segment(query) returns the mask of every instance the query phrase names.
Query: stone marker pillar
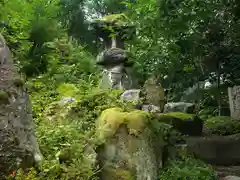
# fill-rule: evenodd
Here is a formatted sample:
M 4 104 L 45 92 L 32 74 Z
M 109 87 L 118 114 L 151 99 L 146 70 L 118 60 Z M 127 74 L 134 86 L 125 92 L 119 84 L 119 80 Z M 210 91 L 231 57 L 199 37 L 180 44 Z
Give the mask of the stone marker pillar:
M 239 119 L 240 117 L 240 86 L 236 86 L 232 87 L 229 87 L 228 89 L 229 103 L 230 107 L 231 117 L 235 119 Z
M 161 84 L 160 84 L 156 81 L 158 80 L 157 77 L 153 76 L 146 80 L 146 81 L 143 87 L 144 98 L 143 102 L 145 106 L 144 107 L 146 106 L 146 103 L 150 109 L 152 107 L 148 105 L 152 105 L 156 107 L 159 107 L 159 111 L 162 112 L 164 111 L 165 100 L 165 96 L 164 89 Z M 151 113 L 151 110 L 150 111 Z
M 98 19 L 93 20 L 92 24 L 96 32 L 98 37 L 103 39 L 105 44 L 105 50 L 98 55 L 97 60 L 97 64 L 103 67 L 103 75 L 100 87 L 106 89 L 132 89 L 132 81 L 130 76 L 127 72 L 126 68 L 134 65 L 128 61 L 128 54 L 126 50 L 124 50 L 124 41 L 129 34 L 130 33 L 125 31 L 132 28 L 131 27 L 125 16 L 121 14 L 114 14 L 116 15 L 111 15 Z

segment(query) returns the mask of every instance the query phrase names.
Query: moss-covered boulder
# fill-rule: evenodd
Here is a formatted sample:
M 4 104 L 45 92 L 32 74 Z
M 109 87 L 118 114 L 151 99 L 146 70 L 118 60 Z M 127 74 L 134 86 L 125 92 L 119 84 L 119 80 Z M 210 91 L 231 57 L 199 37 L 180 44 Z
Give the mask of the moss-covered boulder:
M 207 119 L 204 123 L 205 128 L 207 129 L 210 134 L 223 135 L 231 135 L 235 134 L 240 133 L 240 121 L 227 116 L 215 116 L 217 117 L 212 117 Z
M 156 179 L 158 175 L 158 171 L 163 165 L 163 157 L 164 149 L 174 143 L 178 137 L 176 133 L 172 128 L 172 126 L 159 121 L 149 114 L 140 110 L 133 110 L 127 112 L 120 108 L 111 108 L 102 112 L 101 116 L 96 120 L 96 135 L 99 139 L 98 158 L 98 164 L 102 170 L 100 173 L 100 179 L 109 180 L 129 180 Z
M 171 124 L 173 127 L 184 135 L 196 136 L 200 136 L 202 133 L 203 125 L 203 121 L 197 116 L 193 114 L 189 114 L 178 112 L 170 112 L 170 113 L 155 115 L 158 116 L 159 121 Z

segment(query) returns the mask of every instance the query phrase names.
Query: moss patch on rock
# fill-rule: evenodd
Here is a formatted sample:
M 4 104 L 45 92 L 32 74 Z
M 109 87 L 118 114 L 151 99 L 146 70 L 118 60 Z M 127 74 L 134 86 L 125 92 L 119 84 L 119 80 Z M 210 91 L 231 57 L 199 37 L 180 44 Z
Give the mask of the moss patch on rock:
M 204 122 L 204 125 L 209 132 L 210 134 L 223 135 L 231 135 L 235 134 L 240 133 L 240 121 L 232 118 L 228 116 L 215 116 L 217 117 L 212 117 L 208 119 Z
M 128 110 L 117 107 L 115 108 L 111 108 L 104 110 L 96 121 L 96 136 L 98 139 L 99 150 L 98 151 L 98 156 L 101 160 L 100 167 L 103 168 L 106 173 L 102 172 L 103 177 L 109 177 L 112 173 L 116 178 L 112 180 L 124 179 L 138 179 L 150 177 L 151 180 L 156 177 L 158 169 L 161 165 L 163 161 L 168 160 L 162 158 L 163 149 L 173 146 L 179 138 L 179 134 L 173 129 L 172 125 L 159 121 L 158 117 L 144 111 L 134 109 Z M 107 168 L 113 169 L 114 171 L 109 172 Z
M 8 102 L 8 100 L 9 96 L 7 92 L 3 91 L 0 91 L 0 102 L 4 103 Z
M 135 178 L 133 173 L 130 170 L 121 168 L 116 169 L 112 168 L 109 167 L 108 169 L 107 167 L 105 171 L 108 171 L 106 172 L 108 176 L 108 179 L 110 180 L 133 180 L 137 179 Z
M 139 110 L 128 110 L 120 108 L 110 108 L 103 111 L 100 116 L 95 122 L 96 128 L 96 136 L 100 139 L 100 144 L 109 138 L 113 137 L 114 135 L 121 125 L 126 125 L 129 135 L 140 136 L 143 131 L 147 128 L 150 130 L 153 135 L 153 138 L 159 138 L 159 143 L 163 143 L 163 144 L 167 143 L 174 144 L 176 141 L 181 139 L 181 138 L 176 130 L 170 121 L 161 121 L 162 116 L 159 116 Z
M 131 22 L 130 20 L 126 15 L 122 14 L 110 14 L 112 15 L 107 15 L 101 18 L 97 19 L 93 19 L 93 23 L 98 23 L 107 24 L 105 25 L 110 24 L 118 26 L 125 26 L 130 24 Z
M 105 35 L 113 37 L 117 34 L 120 35 L 121 38 L 125 40 L 127 39 L 131 39 L 134 35 L 136 32 L 135 27 L 132 21 L 124 14 L 111 14 L 98 19 L 93 19 L 91 23 L 92 27 L 99 32 L 96 33 L 106 38 L 106 36 Z
M 164 122 L 170 124 L 178 131 L 184 135 L 200 136 L 202 133 L 203 125 L 203 121 L 195 115 L 178 112 L 169 112 L 169 113 L 157 115 L 159 121 Z
M 124 110 L 120 108 L 111 108 L 102 112 L 101 116 L 98 118 L 96 122 L 97 134 L 98 137 L 103 140 L 112 136 L 113 136 L 120 126 L 120 125 L 125 124 L 127 125 L 130 134 L 133 134 L 137 136 L 137 135 L 143 131 L 148 121 L 148 113 L 145 112 L 140 110 L 135 110 L 131 112 L 124 112 Z
M 160 116 L 164 116 L 164 115 L 180 119 L 181 120 L 194 120 L 195 116 L 194 114 L 190 114 L 179 112 L 168 112 L 170 113 L 163 114 Z

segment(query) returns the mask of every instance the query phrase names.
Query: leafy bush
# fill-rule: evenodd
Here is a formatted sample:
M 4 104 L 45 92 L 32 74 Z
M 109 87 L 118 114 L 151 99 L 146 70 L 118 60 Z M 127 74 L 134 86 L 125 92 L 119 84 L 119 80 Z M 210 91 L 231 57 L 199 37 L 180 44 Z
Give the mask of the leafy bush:
M 205 120 L 215 115 L 213 114 L 216 114 L 216 108 L 207 107 L 207 108 L 202 109 L 197 113 L 198 115 L 201 119 Z
M 232 135 L 238 133 L 240 133 L 240 124 L 239 120 L 232 119 L 231 117 L 225 116 L 216 116 L 218 117 L 213 117 L 206 120 L 205 123 L 205 127 L 209 130 L 211 134 L 224 135 Z
M 185 158 L 181 160 L 173 160 L 167 165 L 165 169 L 162 173 L 159 179 L 160 180 L 217 180 L 217 176 L 212 167 L 202 162 L 202 161 L 191 158 Z
M 82 130 L 87 130 L 93 128 L 95 120 L 99 117 L 102 111 L 107 109 L 110 108 L 117 107 L 121 107 L 125 109 L 131 107 L 131 103 L 127 104 L 124 104 L 119 101 L 119 97 L 122 92 L 122 91 L 117 90 L 113 91 L 107 90 L 98 90 L 98 91 L 90 93 L 90 94 L 85 96 L 77 103 L 72 108 L 70 113 L 69 114 L 71 119 L 74 121 L 79 123 L 79 128 L 80 126 Z

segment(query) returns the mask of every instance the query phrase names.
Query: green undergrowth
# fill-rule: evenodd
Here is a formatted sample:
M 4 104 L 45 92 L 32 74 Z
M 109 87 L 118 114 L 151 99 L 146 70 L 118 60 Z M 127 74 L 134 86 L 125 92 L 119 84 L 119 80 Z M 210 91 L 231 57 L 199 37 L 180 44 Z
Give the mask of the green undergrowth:
M 74 82 L 64 81 L 60 81 L 45 74 L 34 79 L 28 80 L 27 85 L 31 96 L 34 120 L 36 125 L 36 133 L 40 149 L 44 157 L 44 160 L 40 166 L 35 169 L 26 170 L 22 171 L 21 169 L 11 173 L 15 175 L 14 179 L 24 179 L 41 180 L 46 179 L 53 180 L 57 179 L 61 180 L 76 179 L 87 180 L 90 178 L 94 180 L 96 171 L 95 167 L 87 155 L 91 154 L 94 150 L 94 126 L 90 124 L 93 123 L 94 117 L 98 115 L 97 111 L 102 111 L 95 109 L 107 108 L 100 106 L 104 104 L 107 106 L 113 101 L 109 92 L 102 92 L 100 93 L 105 94 L 104 99 L 100 100 L 96 94 L 101 95 L 96 92 L 100 92 L 95 84 L 90 82 L 81 80 Z M 64 106 L 58 106 L 60 100 L 65 97 L 72 97 L 77 100 L 75 103 L 68 103 Z M 61 114 L 61 111 L 68 108 L 66 116 L 56 116 L 56 118 L 47 118 L 57 114 Z M 96 101 L 89 104 L 83 102 L 93 101 L 95 99 Z M 79 107 L 78 111 L 82 113 L 77 114 L 76 107 Z M 91 151 L 85 152 L 89 147 Z M 111 100 L 107 100 L 108 96 Z M 92 107 L 88 109 L 88 105 Z M 13 176 L 8 178 L 13 179 Z
M 94 180 L 97 169 L 94 164 L 94 153 L 96 141 L 95 134 L 95 120 L 101 113 L 105 109 L 113 107 L 120 107 L 124 109 L 130 108 L 131 104 L 124 104 L 119 101 L 119 97 L 122 91 L 118 91 L 100 90 L 93 82 L 93 84 L 82 81 L 73 82 L 65 81 L 60 81 L 50 78 L 46 74 L 37 78 L 31 80 L 27 83 L 29 91 L 31 95 L 34 119 L 36 126 L 36 133 L 40 148 L 44 158 L 42 165 L 38 167 L 36 172 L 34 169 L 24 171 L 21 173 L 16 173 L 22 171 L 12 172 L 18 177 L 15 179 L 31 179 L 35 180 L 50 179 L 68 180 L 73 179 L 87 180 L 90 178 Z M 60 100 L 65 97 L 73 97 L 75 102 L 68 103 L 62 106 L 58 104 Z
M 33 107 L 34 119 L 36 126 L 36 133 L 41 151 L 44 157 L 44 162 L 38 168 L 36 172 L 34 169 L 20 173 L 14 172 L 21 179 L 31 179 L 35 180 L 50 179 L 58 179 L 62 180 L 79 179 L 83 180 L 94 179 L 97 172 L 97 167 L 95 167 L 93 162 L 94 158 L 94 151 L 99 143 L 99 135 L 96 133 L 95 120 L 102 116 L 108 116 L 103 114 L 110 109 L 115 109 L 114 113 L 111 114 L 110 121 L 116 122 L 110 125 L 103 121 L 101 126 L 106 127 L 111 130 L 113 135 L 120 123 L 126 123 L 130 132 L 135 135 L 141 134 L 142 130 L 147 127 L 153 132 L 154 138 L 158 138 L 158 142 L 164 141 L 168 145 L 172 145 L 181 138 L 181 135 L 173 129 L 173 125 L 170 120 L 167 124 L 163 119 L 168 115 L 161 115 L 156 118 L 156 114 L 147 113 L 139 110 L 133 110 L 133 103 L 123 103 L 118 99 L 123 91 L 113 90 L 99 90 L 95 84 L 80 81 L 78 82 L 64 82 L 46 78 L 46 76 L 42 76 L 27 82 L 31 96 Z M 182 121 L 189 119 L 192 115 L 177 113 L 171 113 L 167 116 Z M 64 97 L 73 97 L 76 101 L 60 106 L 59 102 Z M 107 137 L 104 133 L 103 137 Z
M 231 117 L 225 116 L 215 116 L 217 117 L 212 117 L 208 119 L 204 122 L 205 127 L 210 131 L 210 134 L 223 135 L 231 135 L 235 134 L 240 133 L 240 121 L 237 119 L 232 119 Z
M 185 158 L 171 160 L 162 172 L 160 176 L 159 180 L 216 180 L 218 179 L 216 174 L 212 167 L 199 160 L 189 157 L 183 157 Z

